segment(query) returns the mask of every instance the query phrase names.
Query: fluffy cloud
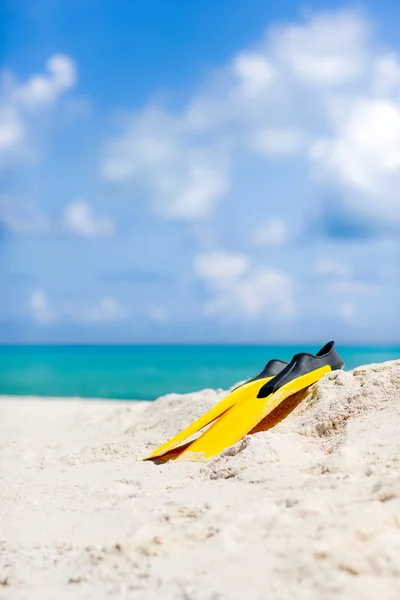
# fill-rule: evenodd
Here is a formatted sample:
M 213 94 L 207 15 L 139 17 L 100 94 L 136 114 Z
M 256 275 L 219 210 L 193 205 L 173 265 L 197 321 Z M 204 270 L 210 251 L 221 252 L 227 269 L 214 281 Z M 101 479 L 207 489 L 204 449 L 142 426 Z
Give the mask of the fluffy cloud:
M 110 237 L 115 234 L 116 228 L 114 221 L 110 217 L 96 215 L 92 205 L 84 200 L 75 200 L 66 205 L 61 216 L 58 220 L 53 220 L 39 212 L 33 203 L 14 202 L 12 198 L 3 196 L 0 200 L 0 222 L 4 224 L 8 230 L 17 235 L 25 235 L 40 236 L 66 233 L 85 238 L 95 238 Z
M 39 213 L 36 208 L 32 203 L 25 203 L 17 202 L 12 198 L 8 196 L 0 196 L 0 223 L 5 226 L 8 230 L 17 235 L 45 235 L 50 233 L 53 229 L 53 225 L 49 218 Z
M 63 224 L 65 229 L 69 232 L 87 238 L 110 237 L 115 233 L 115 224 L 110 218 L 106 217 L 96 216 L 91 205 L 87 202 L 83 200 L 78 200 L 70 202 L 65 208 L 63 215 Z
M 253 241 L 255 245 L 262 246 L 278 246 L 282 245 L 285 241 L 286 237 L 286 229 L 284 221 L 280 219 L 272 219 L 259 226 L 255 231 L 253 237 Z
M 18 82 L 10 72 L 0 72 L 0 168 L 18 158 L 20 159 L 30 155 L 29 140 L 29 129 L 40 111 L 44 110 L 55 104 L 64 93 L 74 88 L 77 81 L 76 67 L 74 61 L 67 56 L 59 54 L 53 56 L 46 62 L 46 73 L 33 75 L 24 82 Z
M 56 321 L 58 317 L 58 315 L 50 304 L 46 294 L 43 290 L 36 290 L 32 292 L 29 298 L 29 307 L 33 320 L 39 323 L 52 323 Z
M 126 317 L 127 313 L 117 300 L 112 297 L 104 297 L 96 304 L 87 308 L 80 308 L 70 307 L 68 311 L 70 318 L 76 321 L 100 323 L 120 321 Z
M 160 324 L 165 323 L 168 321 L 169 317 L 168 312 L 163 308 L 159 306 L 155 306 L 148 309 L 147 314 L 150 319 L 155 322 Z
M 225 316 L 246 315 L 251 318 L 264 314 L 276 317 L 290 317 L 294 312 L 293 285 L 291 280 L 285 272 L 265 268 L 261 269 L 253 268 L 245 256 L 237 253 L 230 253 L 219 251 L 207 254 L 201 254 L 195 257 L 194 269 L 195 273 L 204 283 L 211 295 L 204 308 L 206 313 Z
M 338 261 L 330 259 L 323 258 L 318 260 L 315 269 L 315 273 L 318 277 L 330 279 L 349 279 L 352 273 L 350 267 Z
M 341 318 L 345 321 L 351 322 L 354 318 L 356 313 L 355 305 L 351 302 L 344 302 L 339 305 L 338 313 Z
M 60 55 L 54 55 L 46 62 L 46 74 L 36 74 L 32 76 L 24 83 L 13 83 L 8 91 L 9 101 L 15 106 L 31 110 L 36 110 L 54 104 L 61 94 L 75 86 L 77 81 L 76 68 L 75 63 L 68 56 Z
M 349 265 L 335 260 L 323 258 L 317 262 L 315 269 L 315 275 L 326 285 L 330 292 L 343 295 L 352 296 L 356 294 L 367 294 L 379 292 L 379 288 L 375 283 L 360 281 L 355 277 L 352 270 Z
M 400 202 L 400 109 L 395 101 L 377 98 L 367 99 L 355 99 L 342 111 L 333 136 L 316 142 L 311 150 L 311 156 L 321 167 L 327 176 L 343 191 L 342 198 L 348 208 L 360 214 L 389 223 L 394 220 L 400 223 L 400 213 L 398 209 Z M 400 80 L 397 92 L 400 92 Z
M 287 157 L 301 153 L 306 147 L 307 141 L 304 133 L 293 129 L 277 129 L 270 127 L 259 131 L 250 136 L 250 147 L 257 153 L 266 157 Z
M 273 66 L 267 58 L 257 53 L 249 53 L 245 52 L 239 55 L 232 61 L 232 70 L 237 77 L 241 80 L 243 88 L 250 94 L 259 94 L 261 90 L 268 88 L 275 78 L 275 72 Z
M 264 39 L 253 52 L 243 51 L 236 56 L 194 95 L 181 111 L 174 112 L 153 105 L 126 119 L 123 133 L 105 144 L 101 175 L 108 180 L 147 188 L 151 196 L 153 211 L 165 218 L 196 220 L 208 217 L 220 199 L 230 192 L 233 170 L 248 155 L 257 154 L 267 162 L 297 157 L 305 174 L 325 189 L 334 190 L 341 201 L 341 205 L 356 218 L 391 226 L 393 214 L 400 199 L 400 110 L 397 105 L 400 92 L 400 65 L 397 55 L 378 50 L 369 22 L 360 12 L 342 11 L 311 16 L 302 23 L 277 27 L 268 30 Z
M 119 138 L 107 144 L 102 169 L 103 178 L 110 181 L 121 182 L 132 180 L 142 182 L 150 192 L 155 212 L 166 218 L 176 218 L 184 220 L 195 220 L 207 217 L 211 211 L 216 200 L 227 191 L 228 185 L 226 152 L 216 148 L 213 152 L 209 152 L 209 148 L 188 144 L 183 124 L 160 110 L 149 108 L 138 118 L 128 119 L 125 133 Z
M 272 31 L 269 47 L 281 69 L 287 73 L 290 79 L 297 79 L 301 83 L 319 88 L 324 87 L 335 87 L 352 82 L 362 75 L 367 67 L 369 36 L 369 24 L 358 14 L 348 11 L 332 13 L 320 14 L 309 19 L 305 24 L 291 25 L 278 28 Z
M 69 303 L 62 303 L 57 308 L 52 305 L 46 293 L 42 290 L 35 290 L 30 295 L 28 301 L 29 309 L 32 319 L 38 323 L 45 324 L 50 324 L 56 321 L 65 320 L 86 323 L 103 323 L 120 321 L 127 317 L 127 312 L 114 297 L 103 297 L 97 303 L 87 306 L 79 306 Z
M 242 254 L 228 253 L 224 251 L 216 251 L 209 254 L 201 254 L 195 257 L 195 274 L 205 280 L 234 280 L 244 273 L 248 268 L 248 259 Z
M 8 150 L 12 150 L 19 145 L 23 141 L 25 133 L 24 125 L 17 111 L 11 106 L 0 106 L 0 157 L 5 154 Z

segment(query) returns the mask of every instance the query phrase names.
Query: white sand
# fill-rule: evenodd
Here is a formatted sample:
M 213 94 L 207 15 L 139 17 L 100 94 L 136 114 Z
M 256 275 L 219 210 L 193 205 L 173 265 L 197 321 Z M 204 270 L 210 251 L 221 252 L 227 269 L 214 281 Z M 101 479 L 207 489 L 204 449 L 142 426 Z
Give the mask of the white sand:
M 186 396 L 169 395 L 153 403 L 120 403 L 1 398 L 0 405 L 0 599 L 95 599 L 112 598 L 201 600 L 300 599 L 398 600 L 400 596 L 400 360 L 325 376 L 286 419 L 269 431 L 253 434 L 208 464 L 172 462 L 158 466 L 138 459 L 216 402 L 224 393 L 209 390 Z

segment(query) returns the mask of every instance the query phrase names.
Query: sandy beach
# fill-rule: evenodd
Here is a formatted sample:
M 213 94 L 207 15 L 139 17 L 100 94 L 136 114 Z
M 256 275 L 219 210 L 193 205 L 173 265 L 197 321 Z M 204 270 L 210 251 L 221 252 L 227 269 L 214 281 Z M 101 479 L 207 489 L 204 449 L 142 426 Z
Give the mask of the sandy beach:
M 170 394 L 153 402 L 118 402 L 1 397 L 0 404 L 0 596 L 1 600 L 114 598 L 194 600 L 303 599 L 396 600 L 400 595 L 400 360 L 330 374 L 294 400 L 287 417 L 269 429 L 248 436 L 208 464 L 174 462 L 158 465 L 140 459 L 214 404 L 227 392 L 207 390 L 187 395 Z

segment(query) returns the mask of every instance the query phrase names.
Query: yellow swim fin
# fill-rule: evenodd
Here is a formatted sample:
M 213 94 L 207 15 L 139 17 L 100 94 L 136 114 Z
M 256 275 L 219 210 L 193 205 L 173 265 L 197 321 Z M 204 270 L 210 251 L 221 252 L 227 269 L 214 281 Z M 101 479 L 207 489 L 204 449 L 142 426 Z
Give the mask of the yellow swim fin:
M 333 370 L 343 368 L 344 362 L 334 348 L 334 343 L 330 342 L 315 355 L 304 353 L 295 355 L 290 363 L 279 374 L 259 388 L 253 387 L 251 395 L 231 408 L 223 415 L 204 433 L 177 456 L 176 460 L 201 461 L 206 461 L 216 456 L 226 448 L 238 442 L 285 399 L 316 382 L 325 374 Z
M 234 405 L 257 393 L 259 389 L 281 371 L 288 364 L 279 360 L 271 360 L 260 373 L 255 376 L 236 388 L 211 409 L 206 413 L 175 436 L 163 444 L 155 450 L 147 457 L 143 460 L 152 460 L 162 456 L 175 448 L 190 437 L 214 421 Z

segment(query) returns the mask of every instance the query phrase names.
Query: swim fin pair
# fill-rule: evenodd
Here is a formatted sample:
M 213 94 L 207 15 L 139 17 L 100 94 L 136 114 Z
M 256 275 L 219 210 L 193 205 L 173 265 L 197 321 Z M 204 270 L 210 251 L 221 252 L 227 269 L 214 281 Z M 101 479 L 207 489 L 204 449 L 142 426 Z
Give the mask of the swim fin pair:
M 161 456 L 177 447 L 177 446 L 214 421 L 234 405 L 245 398 L 257 393 L 261 387 L 279 373 L 287 364 L 286 362 L 274 359 L 269 361 L 263 370 L 255 376 L 237 387 L 211 409 L 171 439 L 152 452 L 148 459 L 152 459 Z
M 260 373 L 232 391 L 229 395 L 209 411 L 173 438 L 155 450 L 147 459 L 155 460 L 173 449 L 206 426 L 213 423 L 206 431 L 190 444 L 186 444 L 180 452 L 175 451 L 171 457 L 177 460 L 202 461 L 208 460 L 216 456 L 226 448 L 238 442 L 255 427 L 281 403 L 290 396 L 306 388 L 319 380 L 322 376 L 331 371 L 343 368 L 344 362 L 335 349 L 334 342 L 329 342 L 315 355 L 307 353 L 295 354 L 289 364 L 274 360 L 270 361 Z

